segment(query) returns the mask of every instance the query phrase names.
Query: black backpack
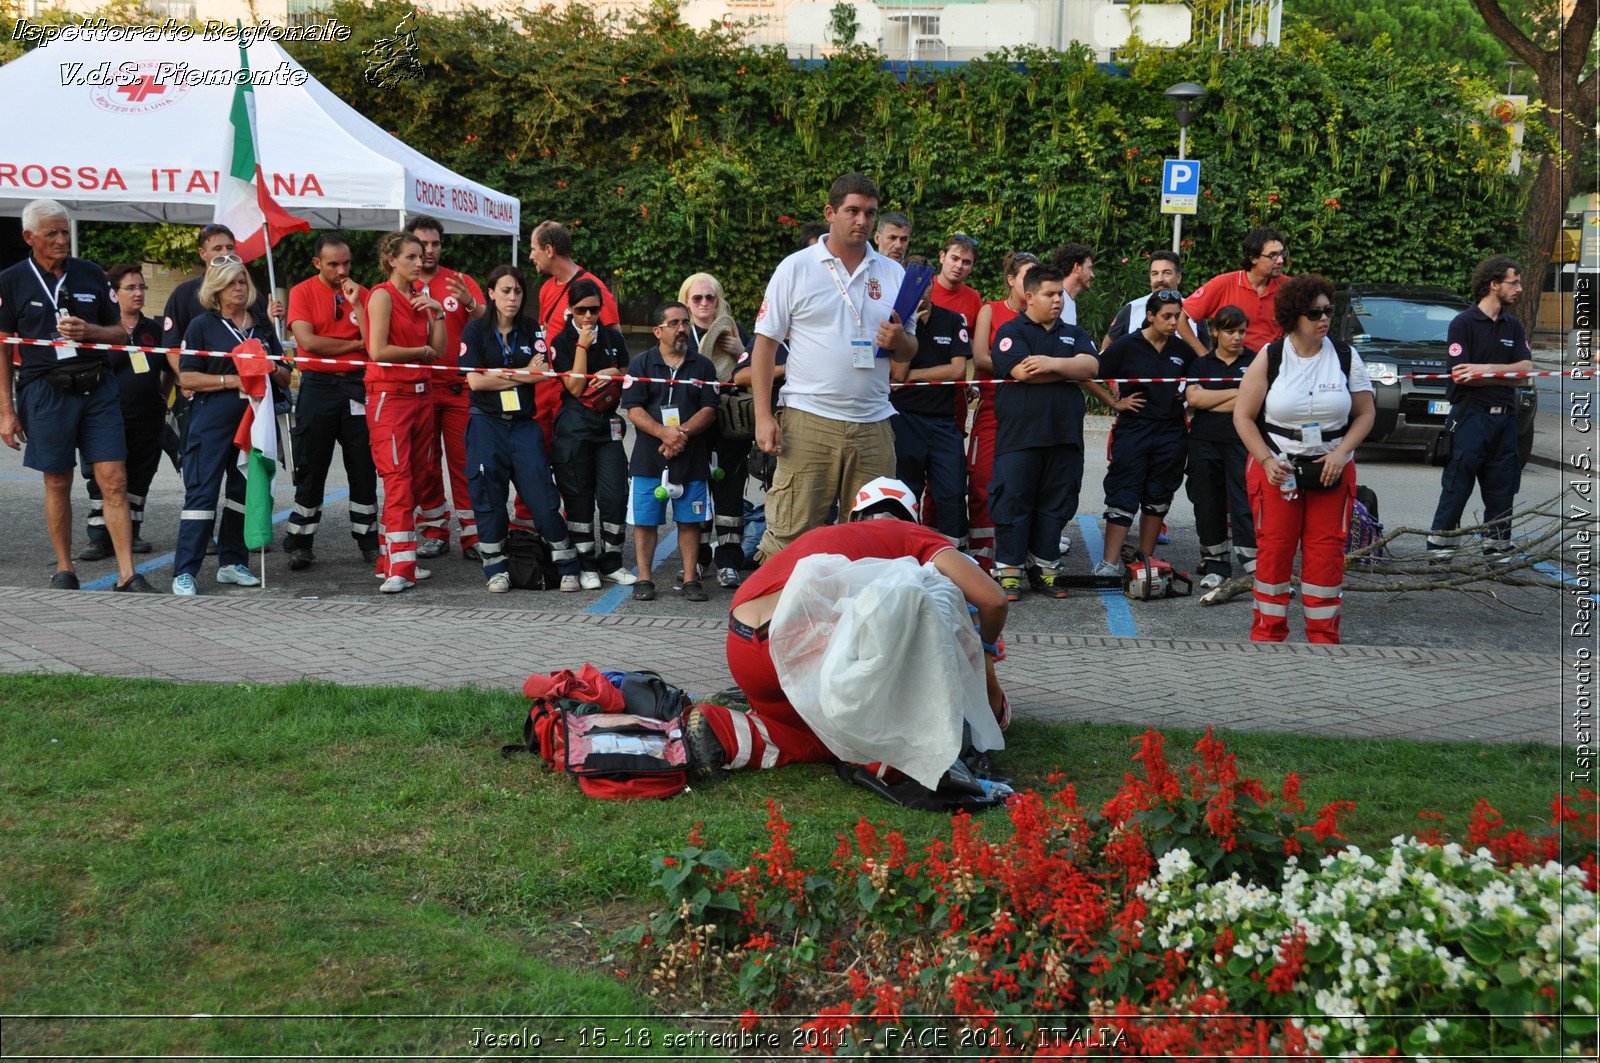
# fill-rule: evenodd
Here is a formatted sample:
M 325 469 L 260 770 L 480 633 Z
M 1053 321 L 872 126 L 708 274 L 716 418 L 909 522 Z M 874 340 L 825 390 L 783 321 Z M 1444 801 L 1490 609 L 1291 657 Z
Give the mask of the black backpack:
M 513 529 L 508 534 L 504 551 L 512 588 L 535 590 L 554 590 L 560 585 L 560 574 L 554 562 L 551 547 L 542 537 L 535 533 L 520 529 Z

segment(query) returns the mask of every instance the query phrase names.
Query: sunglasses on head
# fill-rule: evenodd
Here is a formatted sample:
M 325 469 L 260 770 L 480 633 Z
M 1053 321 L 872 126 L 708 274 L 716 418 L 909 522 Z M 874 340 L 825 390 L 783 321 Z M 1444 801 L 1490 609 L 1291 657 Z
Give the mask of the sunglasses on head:
M 1183 297 L 1182 293 L 1176 290 L 1170 289 L 1161 289 L 1152 294 L 1161 300 L 1182 301 Z
M 583 305 L 570 307 L 570 311 L 573 316 L 595 314 L 599 314 L 602 308 L 598 305 Z
M 1332 307 L 1312 307 L 1303 312 L 1302 316 L 1313 321 L 1319 321 L 1331 315 Z
M 209 263 L 212 266 L 219 266 L 231 264 L 243 264 L 242 258 L 236 254 L 232 253 L 228 253 L 212 258 Z
M 1014 265 L 1027 264 L 1038 264 L 1040 260 L 1037 255 L 1029 252 L 1022 252 L 1014 254 L 1012 261 Z
M 950 234 L 949 241 L 954 242 L 958 241 L 969 244 L 975 252 L 979 245 L 978 240 L 962 232 L 955 232 Z

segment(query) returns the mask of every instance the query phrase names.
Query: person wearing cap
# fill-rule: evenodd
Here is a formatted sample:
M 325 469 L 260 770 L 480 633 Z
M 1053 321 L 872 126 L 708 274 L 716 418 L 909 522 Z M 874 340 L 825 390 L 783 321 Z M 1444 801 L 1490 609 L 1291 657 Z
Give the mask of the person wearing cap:
M 1009 706 L 994 674 L 994 662 L 1001 654 L 1000 639 L 1008 611 L 1007 599 L 986 573 L 935 530 L 920 525 L 915 495 L 905 483 L 884 476 L 869 482 L 856 494 L 849 523 L 819 527 L 803 534 L 744 581 L 734 596 L 727 639 L 728 664 L 734 680 L 748 699 L 751 711 L 743 713 L 713 704 L 695 705 L 687 719 L 685 736 L 691 769 L 700 775 L 720 769 L 776 768 L 787 764 L 832 762 L 833 756 L 788 700 L 778 679 L 768 643 L 770 623 L 796 566 L 803 558 L 819 554 L 839 554 L 851 560 L 912 558 L 921 564 L 932 564 L 957 587 L 976 612 L 979 635 L 983 644 L 990 707 L 1003 728 L 1009 724 Z

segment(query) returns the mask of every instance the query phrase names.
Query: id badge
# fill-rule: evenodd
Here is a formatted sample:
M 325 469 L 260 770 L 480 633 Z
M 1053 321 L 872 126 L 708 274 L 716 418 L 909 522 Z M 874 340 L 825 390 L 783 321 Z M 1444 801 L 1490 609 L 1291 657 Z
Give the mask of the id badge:
M 350 416 L 365 416 L 365 407 L 364 403 L 354 400 L 350 400 Z
M 679 409 L 675 406 L 664 406 L 661 410 L 661 422 L 664 427 L 671 428 L 676 428 L 680 427 L 680 416 Z
M 518 412 L 522 409 L 517 388 L 503 390 L 499 392 L 502 410 L 508 413 Z
M 63 361 L 70 360 L 77 357 L 79 353 L 79 349 L 75 346 L 70 345 L 55 348 L 57 361 Z
M 1308 446 L 1315 447 L 1323 444 L 1320 422 L 1311 422 L 1300 425 L 1301 440 Z
M 611 441 L 619 441 L 623 440 L 624 430 L 622 422 L 619 419 L 612 417 L 609 423 Z
M 145 352 L 139 351 L 129 352 L 131 365 L 135 374 L 144 374 L 150 371 L 149 363 Z
M 862 338 L 858 338 L 851 341 L 852 362 L 855 369 L 874 369 L 876 361 L 876 354 L 872 341 Z

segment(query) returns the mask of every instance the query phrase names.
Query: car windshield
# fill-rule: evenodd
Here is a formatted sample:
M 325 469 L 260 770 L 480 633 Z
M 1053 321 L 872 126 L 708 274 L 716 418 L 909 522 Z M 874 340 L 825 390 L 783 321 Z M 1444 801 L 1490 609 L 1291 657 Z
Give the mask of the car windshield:
M 1352 298 L 1351 311 L 1359 323 L 1356 331 L 1374 341 L 1402 342 L 1407 343 L 1445 342 L 1450 321 L 1466 307 L 1462 304 L 1413 299 L 1368 297 Z

